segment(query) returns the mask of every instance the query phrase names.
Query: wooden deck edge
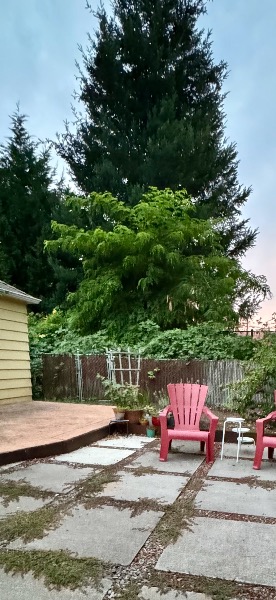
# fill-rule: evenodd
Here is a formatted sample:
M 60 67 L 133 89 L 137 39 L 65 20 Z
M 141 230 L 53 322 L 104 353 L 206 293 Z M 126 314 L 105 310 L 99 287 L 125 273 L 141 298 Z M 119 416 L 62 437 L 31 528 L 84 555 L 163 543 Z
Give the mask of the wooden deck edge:
M 109 434 L 109 428 L 108 425 L 95 430 L 89 431 L 75 437 L 60 441 L 32 447 L 5 452 L 0 453 L 0 466 L 8 465 L 12 463 L 40 458 L 46 458 L 52 456 L 71 452 L 80 448 L 91 444 L 105 437 Z

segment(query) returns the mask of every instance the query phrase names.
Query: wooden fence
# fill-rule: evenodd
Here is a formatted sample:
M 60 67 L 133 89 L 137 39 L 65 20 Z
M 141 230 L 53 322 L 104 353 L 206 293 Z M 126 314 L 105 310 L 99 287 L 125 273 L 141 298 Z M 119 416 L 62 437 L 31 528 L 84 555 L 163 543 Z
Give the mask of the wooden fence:
M 189 361 L 181 360 L 167 360 L 141 359 L 140 389 L 149 395 L 150 400 L 154 402 L 158 394 L 166 393 L 167 384 L 173 382 L 198 382 L 209 386 L 208 400 L 207 404 L 211 406 L 229 406 L 230 393 L 227 388 L 227 384 L 241 380 L 243 375 L 243 366 L 241 362 L 234 360 L 213 361 L 193 360 Z M 45 399 L 76 399 L 78 395 L 77 377 L 75 356 L 67 354 L 61 355 L 44 354 L 43 359 L 43 394 Z M 99 402 L 103 402 L 103 391 L 100 379 L 96 377 L 98 373 L 107 378 L 106 356 L 102 355 L 80 355 L 82 375 L 82 395 L 83 401 L 93 398 Z

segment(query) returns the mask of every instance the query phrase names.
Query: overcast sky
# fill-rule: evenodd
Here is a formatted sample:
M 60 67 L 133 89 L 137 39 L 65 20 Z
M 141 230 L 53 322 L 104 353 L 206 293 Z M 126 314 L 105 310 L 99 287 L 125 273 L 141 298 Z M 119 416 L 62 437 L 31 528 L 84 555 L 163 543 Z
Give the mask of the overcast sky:
M 276 233 L 275 174 L 276 152 L 276 113 L 275 109 L 276 71 L 274 64 L 276 56 L 276 0 L 263 0 L 260 7 L 260 0 L 215 0 L 209 3 L 208 15 L 201 19 L 201 26 L 212 29 L 213 47 L 215 60 L 227 60 L 230 72 L 225 88 L 229 93 L 225 103 L 225 110 L 227 117 L 227 134 L 230 140 L 237 143 L 240 162 L 240 182 L 252 186 L 253 192 L 244 212 L 245 217 L 250 217 L 252 226 L 258 228 L 260 232 L 255 248 L 249 252 L 244 262 L 245 267 L 258 274 L 265 274 L 274 296 L 273 300 L 265 303 L 262 312 L 265 318 L 276 311 L 276 257 Z M 97 23 L 85 8 L 85 0 L 0 0 L 0 142 L 8 134 L 9 118 L 19 100 L 21 111 L 29 115 L 28 129 L 31 133 L 41 139 L 54 138 L 56 131 L 63 131 L 63 120 L 72 118 L 71 107 L 73 90 L 77 88 L 75 60 L 80 60 L 78 44 L 87 45 L 87 32 L 93 33 Z M 89 0 L 96 9 L 97 0 Z

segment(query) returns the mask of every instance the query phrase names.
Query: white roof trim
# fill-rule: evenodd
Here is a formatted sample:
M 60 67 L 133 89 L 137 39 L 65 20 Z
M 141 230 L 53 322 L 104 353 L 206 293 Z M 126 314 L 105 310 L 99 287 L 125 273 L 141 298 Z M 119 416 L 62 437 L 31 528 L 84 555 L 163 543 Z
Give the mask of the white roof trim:
M 42 301 L 41 300 L 30 295 L 29 295 L 22 291 L 0 280 L 0 296 L 7 296 L 21 301 L 27 304 L 38 304 Z

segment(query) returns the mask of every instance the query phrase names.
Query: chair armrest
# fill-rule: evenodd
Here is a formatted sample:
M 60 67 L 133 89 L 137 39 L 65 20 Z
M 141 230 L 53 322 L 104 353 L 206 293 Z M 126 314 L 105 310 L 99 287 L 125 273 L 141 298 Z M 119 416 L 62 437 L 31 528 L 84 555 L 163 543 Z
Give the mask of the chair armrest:
M 204 406 L 202 412 L 204 414 L 208 417 L 211 422 L 213 422 L 212 421 L 217 423 L 219 419 L 216 415 L 214 415 L 208 407 Z
M 169 404 L 163 411 L 159 413 L 160 424 L 161 428 L 161 439 L 163 434 L 163 436 L 167 436 L 167 429 L 168 431 L 167 422 L 167 416 L 170 411 L 172 411 L 172 408 Z
M 169 405 L 163 409 L 159 414 L 159 418 L 161 419 L 163 417 L 167 417 L 167 415 L 169 412 L 173 412 L 172 409 L 171 405 Z
M 255 422 L 260 421 L 264 423 L 267 421 L 271 420 L 276 419 L 276 411 L 274 411 L 272 412 L 264 418 L 260 419 L 259 419 Z
M 256 421 L 256 429 L 257 435 L 263 435 L 264 425 L 268 421 L 276 419 L 276 411 L 274 411 L 265 417 L 266 418 L 258 419 Z

